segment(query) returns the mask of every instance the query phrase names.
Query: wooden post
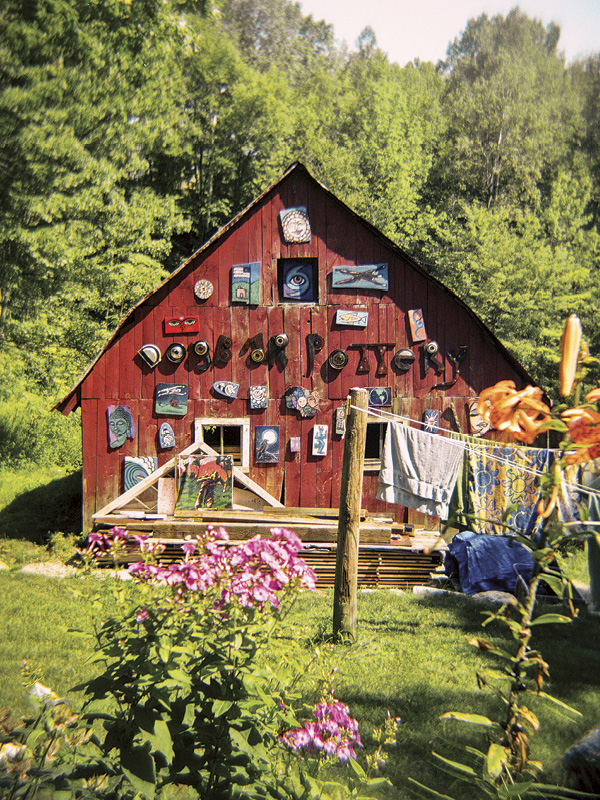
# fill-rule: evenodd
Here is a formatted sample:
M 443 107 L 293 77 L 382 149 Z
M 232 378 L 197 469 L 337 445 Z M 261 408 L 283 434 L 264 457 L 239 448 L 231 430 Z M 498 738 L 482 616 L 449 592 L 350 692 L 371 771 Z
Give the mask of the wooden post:
M 357 583 L 359 542 L 364 458 L 367 420 L 368 395 L 366 390 L 353 388 L 350 391 L 341 479 L 341 491 L 339 509 L 333 615 L 333 637 L 343 636 L 354 640 L 356 636 L 357 610 Z

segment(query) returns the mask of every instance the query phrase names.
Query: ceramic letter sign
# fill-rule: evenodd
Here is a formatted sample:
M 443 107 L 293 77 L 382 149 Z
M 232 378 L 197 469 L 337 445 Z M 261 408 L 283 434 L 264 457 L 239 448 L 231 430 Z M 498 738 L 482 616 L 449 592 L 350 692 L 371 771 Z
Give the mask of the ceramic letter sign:
M 371 289 L 375 289 L 387 291 L 389 287 L 388 274 L 388 263 L 381 263 L 383 264 L 339 267 L 334 267 L 332 277 L 332 287 L 343 289 L 350 288 Z
M 279 432 L 279 426 L 256 426 L 256 457 L 255 459 L 257 463 L 277 463 L 279 460 L 279 443 L 280 439 Z
M 188 395 L 188 386 L 184 384 L 170 384 L 158 383 L 155 392 L 155 412 L 157 415 L 178 416 L 183 416 L 187 413 Z
M 213 292 L 213 284 L 209 280 L 205 279 L 200 279 L 194 286 L 194 294 L 198 300 L 205 300 L 211 297 Z
M 178 485 L 178 494 L 175 511 L 195 510 L 205 508 L 218 510 L 232 507 L 233 482 L 232 475 L 233 469 L 232 456 L 205 456 L 194 455 L 183 457 L 179 456 L 177 469 Z
M 311 418 L 315 416 L 319 407 L 320 399 L 318 392 L 316 390 L 310 391 L 301 387 L 292 387 L 284 393 L 287 408 L 297 410 L 302 418 Z
M 375 375 L 377 377 L 384 377 L 387 373 L 387 368 L 385 362 L 385 351 L 391 349 L 395 346 L 392 344 L 383 344 L 379 343 L 371 345 L 375 352 L 377 363 L 377 369 Z
M 139 357 L 152 369 L 155 368 L 161 359 L 161 351 L 155 344 L 147 344 L 142 346 L 138 352 Z
M 408 311 L 409 323 L 413 342 L 419 342 L 424 341 L 428 338 L 425 329 L 422 309 L 414 309 Z
M 368 373 L 370 368 L 367 350 L 367 345 L 359 344 L 354 344 L 349 346 L 354 349 L 358 349 L 360 356 L 359 363 L 357 367 L 357 372 L 362 373 Z
M 175 445 L 175 436 L 172 428 L 168 422 L 163 422 L 160 427 L 158 437 L 159 435 L 159 447 L 162 449 L 172 449 Z
M 415 360 L 415 354 L 409 348 L 403 348 L 397 351 L 392 360 L 393 364 L 399 372 L 404 373 L 410 369 Z
M 368 396 L 368 405 L 375 407 L 390 406 L 392 400 L 390 388 L 375 387 L 375 388 L 367 388 Z
M 331 368 L 337 370 L 342 370 L 347 364 L 349 359 L 347 353 L 340 349 L 334 349 L 330 354 L 328 358 L 328 362 Z
M 328 432 L 328 425 L 315 425 L 313 429 L 313 437 L 312 456 L 324 456 L 327 454 Z
M 240 303 L 250 305 L 258 305 L 260 301 L 260 262 L 254 262 L 245 264 L 233 265 L 231 272 L 231 301 L 235 303 Z
M 199 333 L 199 317 L 195 316 L 191 316 L 179 315 L 181 316 L 168 317 L 164 319 L 164 331 L 165 335 L 171 335 Z
M 124 491 L 127 491 L 154 472 L 157 468 L 157 457 L 131 457 L 125 456 L 124 461 Z
M 311 238 L 311 230 L 306 208 L 301 206 L 280 211 L 280 218 L 284 240 L 288 243 L 297 244 L 310 242 Z
M 199 359 L 194 368 L 196 372 L 201 374 L 208 370 L 211 364 L 210 347 L 206 341 L 202 340 L 193 343 L 192 349 Z
M 128 438 L 134 440 L 136 433 L 136 429 L 130 407 L 125 405 L 108 405 L 107 410 L 108 442 L 110 447 L 114 449 L 123 445 Z
M 178 364 L 182 362 L 185 358 L 186 354 L 186 348 L 183 344 L 178 342 L 174 342 L 167 348 L 166 352 L 166 356 L 167 360 L 174 364 Z
M 368 321 L 368 311 L 343 310 L 339 309 L 336 313 L 336 317 L 335 321 L 337 325 L 361 327 L 363 328 L 367 327 Z
M 430 409 L 426 409 L 423 416 L 424 430 L 428 432 L 434 433 L 438 432 L 440 416 L 439 410 Z
M 221 334 L 218 338 L 214 354 L 214 360 L 218 363 L 228 363 L 231 359 L 233 354 L 231 349 L 232 345 L 232 340 L 228 335 Z
M 239 384 L 234 382 L 226 381 L 216 381 L 213 385 L 213 389 L 216 393 L 229 399 L 236 399 L 239 388 Z
M 267 409 L 268 394 L 268 390 L 267 386 L 250 386 L 249 392 L 250 408 L 253 409 Z

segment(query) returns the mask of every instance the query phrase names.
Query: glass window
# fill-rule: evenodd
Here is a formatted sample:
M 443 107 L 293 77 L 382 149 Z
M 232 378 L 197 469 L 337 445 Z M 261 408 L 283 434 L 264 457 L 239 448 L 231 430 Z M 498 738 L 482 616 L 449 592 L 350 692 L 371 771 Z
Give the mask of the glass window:
M 220 455 L 231 455 L 233 459 L 233 464 L 247 473 L 249 466 L 249 453 L 250 423 L 248 418 L 201 418 L 195 420 L 195 441 L 201 441 Z

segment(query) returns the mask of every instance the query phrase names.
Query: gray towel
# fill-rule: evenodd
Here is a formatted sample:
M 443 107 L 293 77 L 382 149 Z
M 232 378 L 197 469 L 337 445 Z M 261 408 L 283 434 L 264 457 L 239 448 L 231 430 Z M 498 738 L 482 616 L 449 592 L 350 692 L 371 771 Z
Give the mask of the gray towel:
M 397 423 L 389 423 L 387 429 L 380 472 L 377 499 L 415 509 L 420 512 L 447 519 L 450 501 L 463 461 L 464 449 L 460 442 Z

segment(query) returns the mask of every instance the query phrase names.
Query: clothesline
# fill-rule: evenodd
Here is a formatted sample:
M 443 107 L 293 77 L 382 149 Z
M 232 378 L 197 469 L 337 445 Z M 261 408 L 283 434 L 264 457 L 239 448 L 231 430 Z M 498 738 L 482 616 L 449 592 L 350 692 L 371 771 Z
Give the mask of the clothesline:
M 396 414 L 383 409 L 375 411 L 371 408 L 366 410 L 350 404 L 352 409 L 365 413 L 369 416 L 388 422 L 399 420 L 403 422 L 410 422 L 424 427 L 427 423 L 405 416 Z M 489 453 L 488 458 L 504 465 L 510 465 L 523 472 L 539 477 L 547 473 L 515 462 L 509 458 L 498 454 Z M 600 497 L 600 490 L 594 490 L 575 481 L 564 481 L 565 486 L 571 489 L 575 489 L 588 495 Z M 474 447 L 464 440 L 444 437 L 448 442 L 460 448 L 464 451 L 477 454 L 481 451 Z M 423 431 L 433 436 L 452 433 L 445 429 L 435 425 L 431 426 L 442 433 L 435 433 L 431 431 Z M 546 448 L 548 453 L 556 453 L 559 451 Z M 501 447 L 504 443 L 493 443 Z M 504 445 L 519 447 L 521 445 Z

